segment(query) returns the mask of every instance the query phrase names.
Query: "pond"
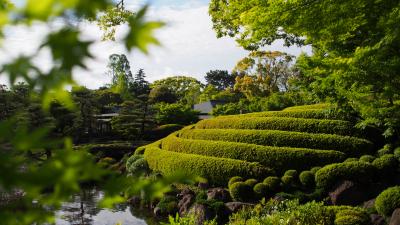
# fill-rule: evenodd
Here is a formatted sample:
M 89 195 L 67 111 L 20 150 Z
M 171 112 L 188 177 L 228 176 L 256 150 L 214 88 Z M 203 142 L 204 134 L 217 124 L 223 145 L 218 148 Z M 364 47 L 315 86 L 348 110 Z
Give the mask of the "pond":
M 158 225 L 160 224 L 147 209 L 139 209 L 126 204 L 119 204 L 113 209 L 108 209 L 98 208 L 97 203 L 103 198 L 103 192 L 94 187 L 82 189 L 81 193 L 76 195 L 72 196 L 71 201 L 63 203 L 61 209 L 56 212 L 56 225 L 114 225 L 118 224 L 127 225 Z

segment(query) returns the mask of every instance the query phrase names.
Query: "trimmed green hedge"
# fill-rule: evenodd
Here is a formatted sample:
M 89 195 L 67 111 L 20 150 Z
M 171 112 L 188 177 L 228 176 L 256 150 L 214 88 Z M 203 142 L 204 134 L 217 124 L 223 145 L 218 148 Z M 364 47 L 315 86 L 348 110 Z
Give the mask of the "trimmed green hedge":
M 375 207 L 379 214 L 386 217 L 390 217 L 395 209 L 400 207 L 400 186 L 394 186 L 396 187 L 392 187 L 385 190 L 381 193 L 379 195 L 376 199 L 375 203 Z
M 226 185 L 230 177 L 239 176 L 246 178 L 260 178 L 272 173 L 274 172 L 271 169 L 264 167 L 258 163 L 250 163 L 245 161 L 230 159 L 211 157 L 189 154 L 168 151 L 155 147 L 150 146 L 146 148 L 144 156 L 150 168 L 155 171 L 160 172 L 165 175 L 172 175 L 179 171 L 189 175 L 200 176 L 207 179 L 212 184 Z
M 331 112 L 330 110 L 322 109 L 307 109 L 301 110 L 276 111 L 257 112 L 253 113 L 243 114 L 231 116 L 222 116 L 217 118 L 221 118 L 240 117 L 286 117 L 296 118 L 317 119 L 340 119 L 344 116 L 342 116 L 335 112 Z
M 179 132 L 179 136 L 183 138 L 194 139 L 228 141 L 262 145 L 277 146 L 283 147 L 284 146 L 290 147 L 307 148 L 327 150 L 335 150 L 343 152 L 350 156 L 357 156 L 370 153 L 373 148 L 373 143 L 367 140 L 353 137 L 328 134 L 315 134 L 295 132 L 270 130 L 245 130 L 223 129 L 192 129 Z
M 251 162 L 258 162 L 263 165 L 274 169 L 278 172 L 282 172 L 291 169 L 298 169 L 300 170 L 309 169 L 314 166 L 321 166 L 337 162 L 342 162 L 345 158 L 345 154 L 339 151 L 325 150 L 319 150 L 300 148 L 280 147 L 264 146 L 252 144 L 218 141 L 196 140 L 179 138 L 173 135 L 171 135 L 162 141 L 162 148 L 165 150 L 184 153 L 218 157 L 221 158 L 227 158 L 243 160 Z
M 347 121 L 339 120 L 315 119 L 294 118 L 276 117 L 249 117 L 251 118 L 243 117 L 232 117 L 230 118 L 219 118 L 203 120 L 196 124 L 196 129 L 246 129 L 269 130 L 274 130 L 293 131 L 313 133 L 321 133 L 343 135 L 347 135 L 349 136 L 354 135 L 361 136 L 361 131 L 354 128 L 353 124 Z
M 333 108 L 334 105 L 327 103 L 318 103 L 320 104 L 307 105 L 295 106 L 286 108 L 282 111 L 300 110 L 311 109 L 328 109 Z
M 375 176 L 377 170 L 374 166 L 369 163 L 361 162 L 345 162 L 343 163 L 339 163 L 328 165 L 322 168 L 316 172 L 315 179 L 317 187 L 325 189 L 332 187 L 339 181 L 346 180 L 350 180 L 362 182 L 367 182 Z

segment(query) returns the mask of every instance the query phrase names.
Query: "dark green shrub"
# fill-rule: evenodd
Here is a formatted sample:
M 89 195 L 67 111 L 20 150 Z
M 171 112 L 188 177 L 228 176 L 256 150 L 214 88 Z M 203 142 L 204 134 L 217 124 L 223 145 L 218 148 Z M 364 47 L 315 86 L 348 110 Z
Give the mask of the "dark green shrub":
M 131 164 L 135 162 L 136 160 L 144 158 L 143 157 L 143 155 L 132 155 L 126 162 L 126 168 L 128 168 L 132 165 Z
M 312 172 L 314 174 L 323 167 L 314 167 L 309 171 Z
M 392 154 L 393 152 L 393 146 L 390 144 L 386 144 L 382 149 L 378 150 L 378 156 L 382 156 L 388 154 Z
M 376 158 L 372 163 L 372 165 L 376 167 L 380 172 L 387 175 L 388 174 L 392 174 L 397 171 L 398 162 L 396 158 L 391 154 L 386 154 L 388 155 L 384 155 L 379 158 Z
M 313 187 L 315 184 L 315 174 L 310 171 L 304 171 L 300 173 L 299 178 L 301 184 L 306 187 Z
M 371 155 L 364 155 L 360 157 L 359 161 L 364 162 L 372 163 L 374 161 L 376 157 L 375 157 Z
M 348 158 L 343 162 L 357 162 L 358 160 L 358 158 Z
M 229 180 L 228 185 L 229 188 L 233 183 L 239 182 L 243 182 L 244 181 L 242 177 L 236 176 L 234 177 L 233 177 Z
M 342 161 L 345 157 L 345 154 L 337 151 L 307 149 L 301 148 L 279 147 L 255 145 L 256 144 L 238 143 L 221 141 L 201 140 L 196 140 L 179 138 L 174 135 L 171 135 L 163 140 L 162 141 L 162 145 L 164 150 L 186 153 L 224 158 L 238 159 L 253 162 L 258 162 L 263 165 L 270 167 L 278 171 L 282 172 L 290 168 L 295 168 L 301 170 L 307 169 L 312 166 L 324 165 Z
M 281 181 L 286 187 L 290 187 L 294 185 L 295 183 L 295 178 L 293 176 L 285 175 L 282 178 L 281 176 Z
M 364 211 L 355 209 L 347 209 L 339 211 L 336 215 L 336 217 L 334 223 L 336 225 L 359 225 L 370 224 L 370 218 L 368 214 Z
M 279 190 L 281 181 L 278 177 L 271 176 L 266 178 L 265 178 L 263 182 L 266 186 L 268 190 L 268 191 L 273 192 L 277 192 Z
M 344 163 L 339 163 L 328 165 L 322 168 L 316 173 L 315 178 L 316 183 L 317 187 L 325 189 L 330 188 L 338 182 L 342 180 L 350 180 L 362 182 L 367 182 L 375 176 L 377 170 L 374 166 L 368 163 L 362 162 L 348 162 Z
M 361 154 L 368 154 L 373 148 L 373 143 L 367 140 L 353 137 L 328 134 L 315 134 L 285 131 L 271 130 L 244 130 L 222 129 L 192 129 L 190 130 L 183 130 L 179 132 L 181 138 L 207 140 L 224 141 L 245 143 L 263 145 L 281 146 L 305 148 L 342 151 L 349 156 L 358 156 Z
M 129 168 L 127 168 L 127 169 L 129 173 L 134 175 L 137 174 L 146 173 L 149 169 L 148 165 L 146 160 L 143 157 L 138 159 L 131 164 Z
M 164 175 L 172 175 L 179 171 L 187 175 L 198 176 L 206 178 L 212 184 L 227 185 L 229 178 L 234 176 L 249 177 L 253 177 L 257 178 L 262 177 L 266 174 L 271 174 L 272 170 L 262 166 L 258 163 L 252 163 L 239 160 L 220 158 L 181 153 L 166 151 L 156 147 L 151 146 L 146 148 L 144 156 L 149 166 L 153 171 L 160 172 Z
M 295 170 L 287 170 L 284 174 L 284 176 L 288 176 L 297 177 L 298 176 L 298 172 Z
M 397 147 L 394 151 L 394 153 L 393 153 L 397 160 L 400 161 L 400 147 Z
M 239 182 L 232 184 L 230 188 L 229 189 L 230 194 L 232 198 L 238 201 L 244 201 L 248 200 L 252 198 L 254 194 L 253 190 L 251 186 L 243 182 Z
M 352 135 L 361 133 L 360 131 L 355 129 L 352 123 L 340 120 L 316 119 L 293 118 L 287 117 L 238 117 L 232 116 L 230 117 L 218 117 L 214 119 L 202 120 L 196 124 L 196 129 L 247 129 L 270 130 L 296 131 L 300 132 L 315 133 L 320 133 L 344 135 Z
M 400 207 L 400 186 L 396 186 L 387 189 L 381 193 L 379 195 L 376 199 L 375 203 L 375 207 L 379 214 L 386 217 L 390 217 L 395 209 Z
M 256 179 L 255 179 L 249 179 L 244 182 L 253 188 L 258 182 Z
M 175 215 L 178 211 L 178 205 L 177 200 L 175 197 L 171 196 L 164 196 L 157 205 L 156 208 L 157 206 L 160 210 L 162 215 Z
M 254 186 L 253 190 L 259 197 L 263 197 L 267 195 L 269 190 L 267 186 L 263 183 L 259 183 Z
M 174 132 L 182 129 L 183 127 L 182 125 L 176 124 L 165 124 L 167 125 L 162 125 L 151 130 L 146 133 L 145 138 L 146 140 L 150 140 L 150 141 L 154 140 L 158 140 L 167 136 Z

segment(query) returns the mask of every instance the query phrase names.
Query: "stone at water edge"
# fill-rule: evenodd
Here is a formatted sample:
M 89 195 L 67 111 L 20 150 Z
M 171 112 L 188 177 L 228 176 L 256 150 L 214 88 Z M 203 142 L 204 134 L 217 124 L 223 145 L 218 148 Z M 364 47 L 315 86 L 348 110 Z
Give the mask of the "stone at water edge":
M 254 207 L 254 204 L 239 202 L 227 202 L 229 203 L 225 203 L 225 207 L 226 205 L 227 209 L 229 209 L 231 213 L 235 213 L 242 209 L 246 207 Z
M 215 200 L 224 202 L 228 202 L 231 201 L 230 193 L 226 189 L 220 188 L 212 188 L 207 191 L 207 199 L 210 200 Z
M 354 182 L 352 181 L 346 180 L 337 184 L 333 190 L 333 191 L 329 192 L 329 196 L 332 204 L 335 205 L 350 205 L 354 206 L 359 204 L 362 203 L 365 197 L 365 190 L 361 186 Z
M 186 215 L 189 211 L 191 206 L 195 200 L 195 198 L 194 194 L 185 194 L 181 199 L 178 204 L 179 212 L 180 215 L 182 216 Z
M 203 225 L 205 221 L 214 219 L 215 216 L 213 212 L 206 206 L 202 204 L 197 204 L 196 202 L 191 208 L 189 212 L 189 214 L 193 214 L 195 216 L 197 225 Z
M 400 225 L 400 208 L 398 208 L 394 210 L 390 219 L 389 225 Z
M 371 214 L 370 217 L 371 221 L 371 225 L 385 225 L 387 224 L 384 218 L 385 217 L 380 216 L 382 215 L 376 214 Z

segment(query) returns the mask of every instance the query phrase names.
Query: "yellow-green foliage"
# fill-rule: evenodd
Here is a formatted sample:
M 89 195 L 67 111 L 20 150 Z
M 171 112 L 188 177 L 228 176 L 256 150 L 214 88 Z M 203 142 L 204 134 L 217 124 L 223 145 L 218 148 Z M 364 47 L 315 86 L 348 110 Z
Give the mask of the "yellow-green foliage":
M 376 199 L 375 203 L 375 207 L 379 214 L 384 215 L 382 216 L 390 217 L 395 209 L 400 207 L 400 186 L 396 186 L 387 189 L 380 194 L 379 195 Z
M 244 114 L 231 116 L 223 116 L 219 118 L 240 117 L 286 117 L 299 118 L 320 119 L 339 119 L 343 117 L 337 113 L 335 112 L 337 111 L 332 111 L 325 109 L 309 109 L 301 110 L 293 109 L 295 110 L 281 111 L 274 111 L 260 112 Z
M 341 151 L 351 156 L 356 155 L 356 156 L 368 153 L 373 149 L 373 143 L 367 140 L 353 137 L 328 134 L 316 134 L 296 132 L 271 130 L 246 130 L 224 129 L 193 129 L 179 132 L 179 136 L 183 138 L 194 139 L 227 141 L 262 145 L 273 146 L 283 146 L 305 148 L 320 149 Z
M 269 130 L 274 130 L 293 131 L 313 133 L 320 133 L 344 135 L 349 135 L 362 132 L 355 129 L 352 123 L 347 121 L 339 120 L 329 120 L 296 118 L 274 117 L 234 117 L 230 118 L 222 118 L 210 119 L 201 121 L 196 124 L 196 129 L 246 129 Z
M 150 168 L 154 170 L 162 173 L 165 175 L 172 175 L 177 172 L 181 172 L 188 175 L 200 176 L 208 179 L 209 183 L 226 185 L 229 179 L 234 176 L 249 177 L 263 177 L 267 174 L 272 174 L 271 170 L 262 166 L 258 163 L 252 163 L 240 160 L 211 157 L 167 151 L 156 147 L 151 146 L 146 149 L 144 156 Z
M 301 170 L 305 169 L 309 169 L 315 166 L 319 166 L 343 161 L 345 157 L 345 154 L 341 152 L 329 150 L 318 150 L 301 148 L 279 147 L 257 145 L 253 144 L 218 141 L 195 140 L 179 138 L 174 135 L 171 135 L 162 141 L 162 146 L 164 150 L 186 153 L 224 158 L 228 158 L 244 160 L 251 162 L 258 162 L 263 165 L 282 172 L 289 169 L 297 169 Z
M 327 103 L 322 103 L 318 104 L 308 105 L 297 106 L 289 107 L 283 110 L 284 111 L 301 110 L 318 109 L 327 109 L 334 108 L 334 105 Z

